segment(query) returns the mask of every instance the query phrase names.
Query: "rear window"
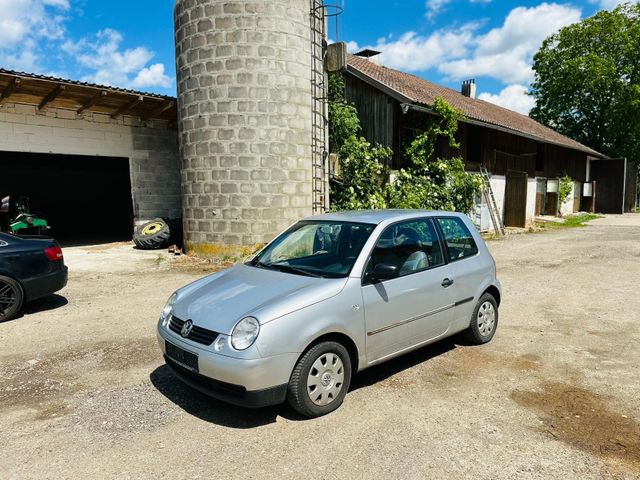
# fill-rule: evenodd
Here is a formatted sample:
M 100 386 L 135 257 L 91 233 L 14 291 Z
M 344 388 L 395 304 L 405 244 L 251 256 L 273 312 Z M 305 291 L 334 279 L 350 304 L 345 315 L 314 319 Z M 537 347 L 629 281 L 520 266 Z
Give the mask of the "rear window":
M 449 261 L 453 261 L 472 256 L 478 253 L 478 248 L 469 230 L 465 224 L 460 218 L 455 217 L 437 218 L 437 220 L 444 236 L 448 251 Z

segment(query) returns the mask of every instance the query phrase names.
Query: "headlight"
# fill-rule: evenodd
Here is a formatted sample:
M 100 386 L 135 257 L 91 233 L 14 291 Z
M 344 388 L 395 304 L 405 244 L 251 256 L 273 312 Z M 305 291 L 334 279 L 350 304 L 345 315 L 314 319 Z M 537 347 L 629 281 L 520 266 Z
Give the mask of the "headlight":
M 177 293 L 173 293 L 165 305 L 160 316 L 160 320 L 163 326 L 167 326 L 166 325 L 171 315 L 173 306 L 177 298 Z
M 245 317 L 237 323 L 232 332 L 231 339 L 231 343 L 234 349 L 239 350 L 244 350 L 248 348 L 253 344 L 259 333 L 260 327 L 258 320 L 253 317 Z

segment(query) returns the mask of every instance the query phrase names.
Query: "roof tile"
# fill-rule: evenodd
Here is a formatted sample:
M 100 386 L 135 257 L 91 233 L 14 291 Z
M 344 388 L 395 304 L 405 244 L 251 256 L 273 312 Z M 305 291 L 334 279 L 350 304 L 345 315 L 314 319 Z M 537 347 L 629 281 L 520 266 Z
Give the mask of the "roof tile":
M 415 103 L 427 106 L 432 105 L 436 99 L 440 97 L 459 110 L 469 119 L 483 123 L 508 129 L 518 133 L 534 137 L 540 141 L 554 144 L 577 150 L 600 157 L 605 157 L 600 153 L 541 124 L 529 117 L 491 103 L 478 99 L 467 97 L 454 90 L 428 81 L 416 76 L 382 66 L 364 58 L 349 55 L 348 66 L 410 99 Z

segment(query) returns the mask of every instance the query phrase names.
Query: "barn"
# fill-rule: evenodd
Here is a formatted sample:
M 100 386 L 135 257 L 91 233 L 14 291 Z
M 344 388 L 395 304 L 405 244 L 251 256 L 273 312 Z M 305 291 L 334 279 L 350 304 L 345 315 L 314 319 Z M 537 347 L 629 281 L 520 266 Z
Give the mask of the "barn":
M 79 242 L 131 240 L 133 224 L 157 217 L 172 219 L 181 217 L 180 171 L 175 98 L 14 71 L 0 70 L 0 196 L 26 196 L 30 198 L 31 210 L 48 220 L 56 237 L 66 242 Z
M 467 170 L 477 172 L 484 166 L 488 172 L 497 207 L 506 226 L 525 227 L 539 215 L 556 215 L 559 210 L 564 214 L 580 211 L 593 211 L 601 213 L 621 213 L 633 209 L 636 190 L 636 169 L 624 159 L 612 159 L 555 131 L 540 124 L 529 117 L 475 98 L 475 81 L 466 81 L 459 92 L 406 73 L 379 65 L 374 58 L 378 52 L 365 50 L 356 55 L 349 55 L 346 73 L 346 98 L 357 107 L 364 135 L 369 141 L 391 147 L 395 153 L 391 167 L 397 169 L 403 166 L 403 152 L 407 143 L 432 114 L 428 107 L 440 97 L 461 111 L 465 117 L 458 130 L 461 151 L 451 153 L 443 143 L 438 155 L 454 154 L 463 156 Z M 570 176 L 574 184 L 570 198 L 562 205 L 558 204 L 559 177 Z M 479 199 L 478 223 L 488 229 L 487 199 Z

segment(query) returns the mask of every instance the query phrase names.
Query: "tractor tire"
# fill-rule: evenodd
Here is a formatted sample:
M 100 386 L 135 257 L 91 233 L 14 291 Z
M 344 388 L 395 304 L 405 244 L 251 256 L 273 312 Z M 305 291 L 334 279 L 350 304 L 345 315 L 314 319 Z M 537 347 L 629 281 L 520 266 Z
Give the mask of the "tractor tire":
M 139 227 L 134 234 L 133 240 L 135 245 L 138 249 L 149 250 L 165 248 L 169 245 L 171 238 L 171 230 L 168 224 L 161 218 L 157 218 L 152 221 L 146 223 Z

